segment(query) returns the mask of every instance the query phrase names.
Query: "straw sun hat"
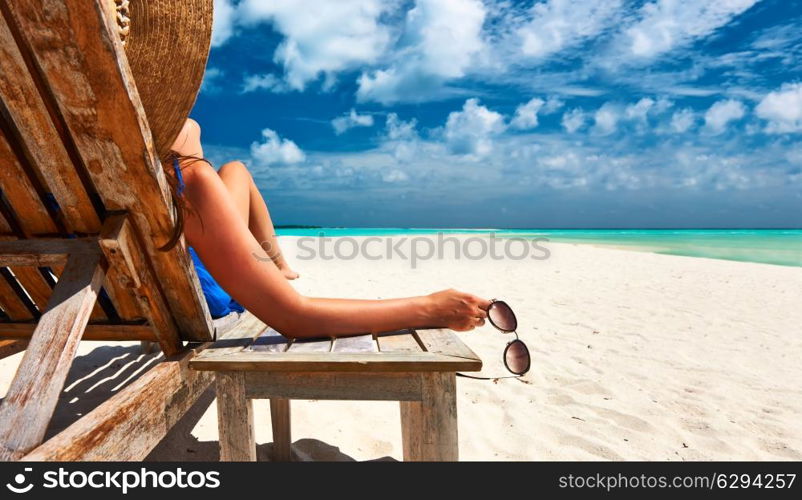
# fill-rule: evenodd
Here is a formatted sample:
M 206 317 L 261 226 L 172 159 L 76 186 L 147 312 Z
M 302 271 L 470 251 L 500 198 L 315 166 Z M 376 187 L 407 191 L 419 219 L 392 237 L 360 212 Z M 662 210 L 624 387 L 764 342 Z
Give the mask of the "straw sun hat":
M 106 0 L 115 8 L 118 29 L 152 133 L 156 149 L 160 157 L 167 153 L 181 129 L 193 106 L 201 84 L 210 48 L 211 39 L 213 0 Z

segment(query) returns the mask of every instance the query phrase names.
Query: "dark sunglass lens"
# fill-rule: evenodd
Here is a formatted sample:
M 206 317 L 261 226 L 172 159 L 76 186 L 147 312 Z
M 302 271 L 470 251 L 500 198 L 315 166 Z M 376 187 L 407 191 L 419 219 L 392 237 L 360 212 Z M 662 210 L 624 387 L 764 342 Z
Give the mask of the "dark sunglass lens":
M 504 359 L 507 369 L 511 372 L 517 375 L 523 375 L 530 369 L 530 355 L 527 347 L 521 340 L 514 340 L 513 342 L 509 343 L 504 352 Z
M 517 328 L 517 320 L 512 310 L 505 302 L 498 301 L 491 304 L 488 310 L 488 317 L 494 326 L 503 331 L 508 332 L 515 331 Z

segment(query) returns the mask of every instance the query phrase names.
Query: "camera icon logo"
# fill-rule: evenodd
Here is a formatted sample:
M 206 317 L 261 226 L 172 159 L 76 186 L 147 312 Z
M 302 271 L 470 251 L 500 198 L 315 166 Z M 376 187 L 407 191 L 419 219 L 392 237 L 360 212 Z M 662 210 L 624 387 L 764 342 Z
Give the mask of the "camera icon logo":
M 7 483 L 6 486 L 9 490 L 15 493 L 26 493 L 30 491 L 34 486 L 32 483 L 26 484 L 26 478 L 23 473 L 19 473 L 14 476 L 14 484 L 10 483 Z M 23 470 L 26 472 L 31 472 L 33 468 L 27 467 Z

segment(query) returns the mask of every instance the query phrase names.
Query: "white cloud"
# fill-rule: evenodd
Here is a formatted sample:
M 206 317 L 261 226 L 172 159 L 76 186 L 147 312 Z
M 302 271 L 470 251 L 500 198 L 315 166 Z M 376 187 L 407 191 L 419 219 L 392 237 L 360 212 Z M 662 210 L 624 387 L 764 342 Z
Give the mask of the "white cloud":
M 267 128 L 262 130 L 263 142 L 253 142 L 250 150 L 252 159 L 260 166 L 281 165 L 295 164 L 303 162 L 306 158 L 304 152 L 292 141 L 288 139 L 283 139 L 273 130 Z
M 242 0 L 237 9 L 238 21 L 244 25 L 252 25 L 262 22 L 270 22 L 285 38 L 275 51 L 274 60 L 284 66 L 286 81 L 291 88 L 302 91 L 308 83 L 324 75 L 330 83 L 337 72 L 359 67 L 364 64 L 375 63 L 384 52 L 390 40 L 389 28 L 380 22 L 380 17 L 386 10 L 385 4 L 378 0 L 271 0 Z
M 567 48 L 573 47 L 592 37 L 596 37 L 611 25 L 621 7 L 621 0 L 550 0 L 536 3 L 531 8 L 531 20 L 518 30 L 521 52 L 528 57 L 544 58 Z
M 646 4 L 639 11 L 640 18 L 636 23 L 625 30 L 618 41 L 630 55 L 640 58 L 651 58 L 670 51 L 678 47 L 689 45 L 695 40 L 707 37 L 721 27 L 727 24 L 735 17 L 753 6 L 759 0 L 657 0 Z
M 400 119 L 396 113 L 388 113 L 385 128 L 385 136 L 383 139 L 383 148 L 390 151 L 392 155 L 397 161 L 404 162 L 414 161 L 416 158 L 421 146 L 421 141 L 416 128 L 417 122 L 415 119 L 404 121 Z
M 670 124 L 672 130 L 676 133 L 684 133 L 693 127 L 696 119 L 693 110 L 689 108 L 684 108 L 673 113 Z
M 726 129 L 729 123 L 741 119 L 745 114 L 745 106 L 739 101 L 730 99 L 716 102 L 708 109 L 704 116 L 705 122 L 705 127 L 708 132 L 715 135 L 723 133 Z
M 597 110 L 594 116 L 594 122 L 593 133 L 600 135 L 608 135 L 613 133 L 616 131 L 618 122 L 621 117 L 620 111 L 616 105 L 610 103 L 606 103 Z
M 464 77 L 485 45 L 481 35 L 486 13 L 481 0 L 417 0 L 415 7 L 408 12 L 405 20 L 404 31 L 388 67 L 363 73 L 359 79 L 358 100 L 363 101 L 374 101 L 386 104 L 402 101 L 414 101 L 425 100 L 440 91 L 442 86 L 449 80 Z
M 224 44 L 234 33 L 235 17 L 236 10 L 231 0 L 214 0 L 213 7 L 213 20 L 211 46 L 218 47 Z
M 585 125 L 586 118 L 586 114 L 581 108 L 576 108 L 564 113 L 562 117 L 561 124 L 568 133 L 574 133 L 580 129 Z
M 444 138 L 449 151 L 455 154 L 470 155 L 477 157 L 487 156 L 493 150 L 493 139 L 505 130 L 504 118 L 500 114 L 480 105 L 476 98 L 466 100 L 461 111 L 450 112 L 444 130 Z
M 539 98 L 532 98 L 530 101 L 517 107 L 515 114 L 510 124 L 513 128 L 520 129 L 530 129 L 538 126 L 538 113 L 546 102 Z
M 391 183 L 403 182 L 408 180 L 409 176 L 403 171 L 397 169 L 393 169 L 381 175 L 384 182 Z
M 335 131 L 336 135 L 340 135 L 352 128 L 357 127 L 372 127 L 374 123 L 374 119 L 372 115 L 368 114 L 360 115 L 352 108 L 349 113 L 347 113 L 343 116 L 338 117 L 332 120 L 331 124 Z
M 216 67 L 208 67 L 204 73 L 200 91 L 207 94 L 213 94 L 221 91 L 222 88 L 219 82 L 224 75 L 224 72 L 220 69 Z
M 258 90 L 265 90 L 276 93 L 280 93 L 287 92 L 289 89 L 284 81 L 272 74 L 264 74 L 262 75 L 249 75 L 245 77 L 241 89 L 241 93 L 245 93 L 254 92 Z
M 783 84 L 780 90 L 771 92 L 764 97 L 756 108 L 756 114 L 769 122 L 765 130 L 770 133 L 789 133 L 802 131 L 802 83 Z
M 655 101 L 652 99 L 647 97 L 640 99 L 637 103 L 626 106 L 625 114 L 628 119 L 637 121 L 646 122 L 649 113 L 655 105 Z
M 554 96 L 552 96 L 547 99 L 545 104 L 541 110 L 542 114 L 552 114 L 556 112 L 564 106 L 565 102 L 559 98 Z

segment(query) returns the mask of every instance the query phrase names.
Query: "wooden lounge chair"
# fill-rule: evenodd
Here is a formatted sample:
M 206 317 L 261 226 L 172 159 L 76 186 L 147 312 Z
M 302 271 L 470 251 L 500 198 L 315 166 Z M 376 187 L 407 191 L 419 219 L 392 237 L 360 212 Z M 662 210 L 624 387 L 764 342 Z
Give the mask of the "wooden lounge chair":
M 212 378 L 186 369 L 186 361 L 194 352 L 183 347 L 186 341 L 206 342 L 214 339 L 214 327 L 186 250 L 180 244 L 167 253 L 156 249 L 168 240 L 175 222 L 166 180 L 153 148 L 151 135 L 131 74 L 104 0 L 1 0 L 0 5 L 0 356 L 26 349 L 15 378 L 0 408 L 0 460 L 16 460 L 32 452 L 37 459 L 142 459 L 207 386 Z M 156 342 L 168 359 L 126 390 L 125 399 L 139 401 L 140 407 L 105 407 L 106 413 L 79 420 L 70 432 L 95 431 L 92 439 L 66 452 L 37 453 L 34 449 L 41 443 L 80 340 L 136 340 Z M 138 433 L 134 443 L 119 445 L 131 431 Z
M 0 460 L 143 460 L 211 383 L 216 369 L 224 408 L 245 408 L 250 403 L 234 394 L 238 386 L 225 383 L 240 376 L 229 373 L 237 371 L 216 358 L 232 339 L 245 363 L 251 362 L 242 341 L 250 341 L 265 331 L 265 325 L 247 313 L 238 322 L 225 318 L 227 334 L 193 370 L 189 362 L 223 332 L 224 324 L 212 322 L 187 251 L 180 245 L 165 253 L 158 250 L 174 230 L 174 215 L 165 177 L 154 151 L 150 129 L 106 0 L 0 0 L 0 358 L 25 350 L 16 375 L 0 407 Z M 346 347 L 360 340 L 284 345 L 286 353 L 257 362 L 264 373 L 293 366 L 303 373 L 313 369 L 316 382 L 329 383 L 318 373 L 371 363 L 369 371 L 390 372 L 374 376 L 383 383 L 366 382 L 365 374 L 331 375 L 340 392 L 328 396 L 355 399 L 395 399 L 403 401 L 405 457 L 423 459 L 456 459 L 456 412 L 453 371 L 478 370 L 482 363 L 452 337 L 424 341 L 420 335 L 410 334 L 395 338 L 361 343 L 354 360 Z M 43 440 L 80 340 L 135 340 L 157 343 L 166 358 L 138 379 L 48 441 Z M 274 390 L 264 386 L 252 397 L 272 397 L 276 408 L 273 418 L 287 420 L 279 437 L 282 458 L 289 457 L 289 398 L 304 395 L 287 387 L 287 378 L 278 374 L 272 379 L 285 385 Z M 312 364 L 292 364 L 296 351 L 321 347 L 333 351 Z M 222 427 L 224 446 L 242 441 Z M 358 379 L 363 391 L 339 387 Z M 426 426 L 445 421 L 438 433 Z M 224 447 L 223 458 L 239 457 Z M 248 446 L 252 445 L 252 435 L 241 435 Z M 392 354 L 391 350 L 411 350 L 411 354 Z M 445 387 L 444 397 L 433 388 Z

